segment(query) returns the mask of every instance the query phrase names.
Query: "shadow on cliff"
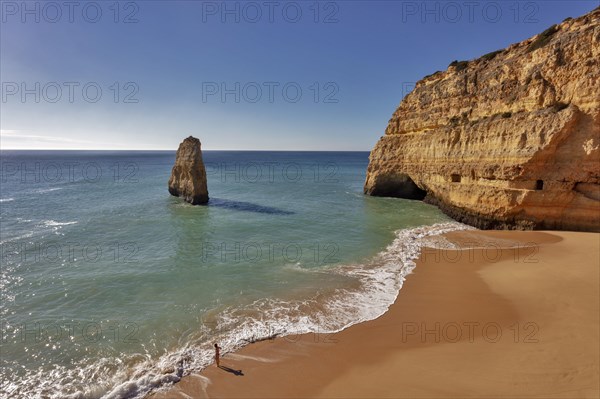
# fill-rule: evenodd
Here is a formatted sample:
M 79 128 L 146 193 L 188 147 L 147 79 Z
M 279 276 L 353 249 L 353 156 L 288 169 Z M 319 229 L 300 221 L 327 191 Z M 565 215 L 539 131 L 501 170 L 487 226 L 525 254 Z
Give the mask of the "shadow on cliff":
M 270 207 L 242 201 L 237 201 L 211 197 L 209 201 L 208 206 L 228 209 L 250 212 L 279 215 L 293 215 L 294 212 L 284 210 L 273 207 Z

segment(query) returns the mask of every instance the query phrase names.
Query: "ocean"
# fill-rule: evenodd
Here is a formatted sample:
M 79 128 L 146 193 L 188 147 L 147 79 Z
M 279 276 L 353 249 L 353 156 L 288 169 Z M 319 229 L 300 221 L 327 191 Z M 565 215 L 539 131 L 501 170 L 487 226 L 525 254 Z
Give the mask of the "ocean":
M 414 240 L 461 227 L 432 206 L 416 201 L 365 196 L 362 192 L 369 152 L 294 152 L 204 151 L 210 199 L 208 206 L 192 206 L 168 194 L 167 184 L 176 152 L 84 151 L 1 151 L 0 207 L 2 355 L 2 398 L 141 398 L 153 389 L 163 387 L 212 363 L 212 343 L 218 341 L 224 354 L 263 338 L 313 332 L 334 332 L 383 314 L 395 299 L 419 249 Z

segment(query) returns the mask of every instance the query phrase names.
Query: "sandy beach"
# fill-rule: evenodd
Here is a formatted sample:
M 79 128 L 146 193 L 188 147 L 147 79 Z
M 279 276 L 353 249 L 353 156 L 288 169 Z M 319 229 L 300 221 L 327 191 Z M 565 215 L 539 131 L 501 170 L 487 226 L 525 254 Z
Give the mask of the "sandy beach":
M 438 398 L 461 397 L 496 398 L 529 397 L 552 398 L 599 398 L 600 234 L 567 232 L 463 231 L 446 234 L 448 239 L 464 249 L 458 250 L 424 249 L 413 273 L 408 276 L 396 300 L 387 313 L 375 320 L 361 323 L 335 334 L 311 334 L 278 338 L 249 345 L 238 352 L 226 354 L 221 360 L 222 370 L 213 365 L 199 373 L 185 377 L 168 391 L 154 394 L 152 398 L 298 398 L 311 397 L 334 398 Z

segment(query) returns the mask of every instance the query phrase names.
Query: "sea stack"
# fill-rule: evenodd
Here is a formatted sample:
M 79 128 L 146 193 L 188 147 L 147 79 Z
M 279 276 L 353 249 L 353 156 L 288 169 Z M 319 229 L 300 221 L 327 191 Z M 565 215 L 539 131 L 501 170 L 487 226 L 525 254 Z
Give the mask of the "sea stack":
M 209 199 L 207 185 L 206 171 L 202 160 L 201 145 L 200 140 L 189 135 L 180 145 L 177 151 L 175 161 L 168 184 L 168 190 L 171 195 L 181 197 L 186 201 L 194 205 L 206 204 Z
M 529 39 L 470 61 L 453 61 L 446 71 L 439 71 L 421 79 L 403 100 L 391 118 L 384 134 L 371 152 L 364 190 L 366 194 L 425 200 L 436 205 L 453 218 L 480 228 L 513 229 L 544 229 L 600 231 L 600 7 L 582 17 L 566 20 Z

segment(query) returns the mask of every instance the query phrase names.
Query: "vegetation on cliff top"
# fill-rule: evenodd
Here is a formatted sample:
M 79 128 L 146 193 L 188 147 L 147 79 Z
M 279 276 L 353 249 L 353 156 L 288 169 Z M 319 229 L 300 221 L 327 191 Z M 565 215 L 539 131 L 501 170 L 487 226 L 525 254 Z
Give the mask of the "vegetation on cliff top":
M 461 61 L 455 60 L 449 64 L 449 67 L 455 67 L 457 72 L 459 72 L 467 68 L 469 61 Z
M 489 61 L 496 57 L 496 56 L 504 51 L 504 49 L 499 49 L 501 50 L 494 51 L 486 54 L 480 57 L 479 60 L 488 61 Z
M 441 74 L 442 72 L 443 71 L 439 71 L 439 70 L 431 74 L 425 76 L 421 79 L 426 79 L 433 76 L 438 75 L 436 74 Z
M 528 52 L 531 52 L 543 47 L 549 43 L 552 37 L 558 30 L 558 26 L 555 24 L 550 27 L 537 36 L 537 38 L 529 45 Z

